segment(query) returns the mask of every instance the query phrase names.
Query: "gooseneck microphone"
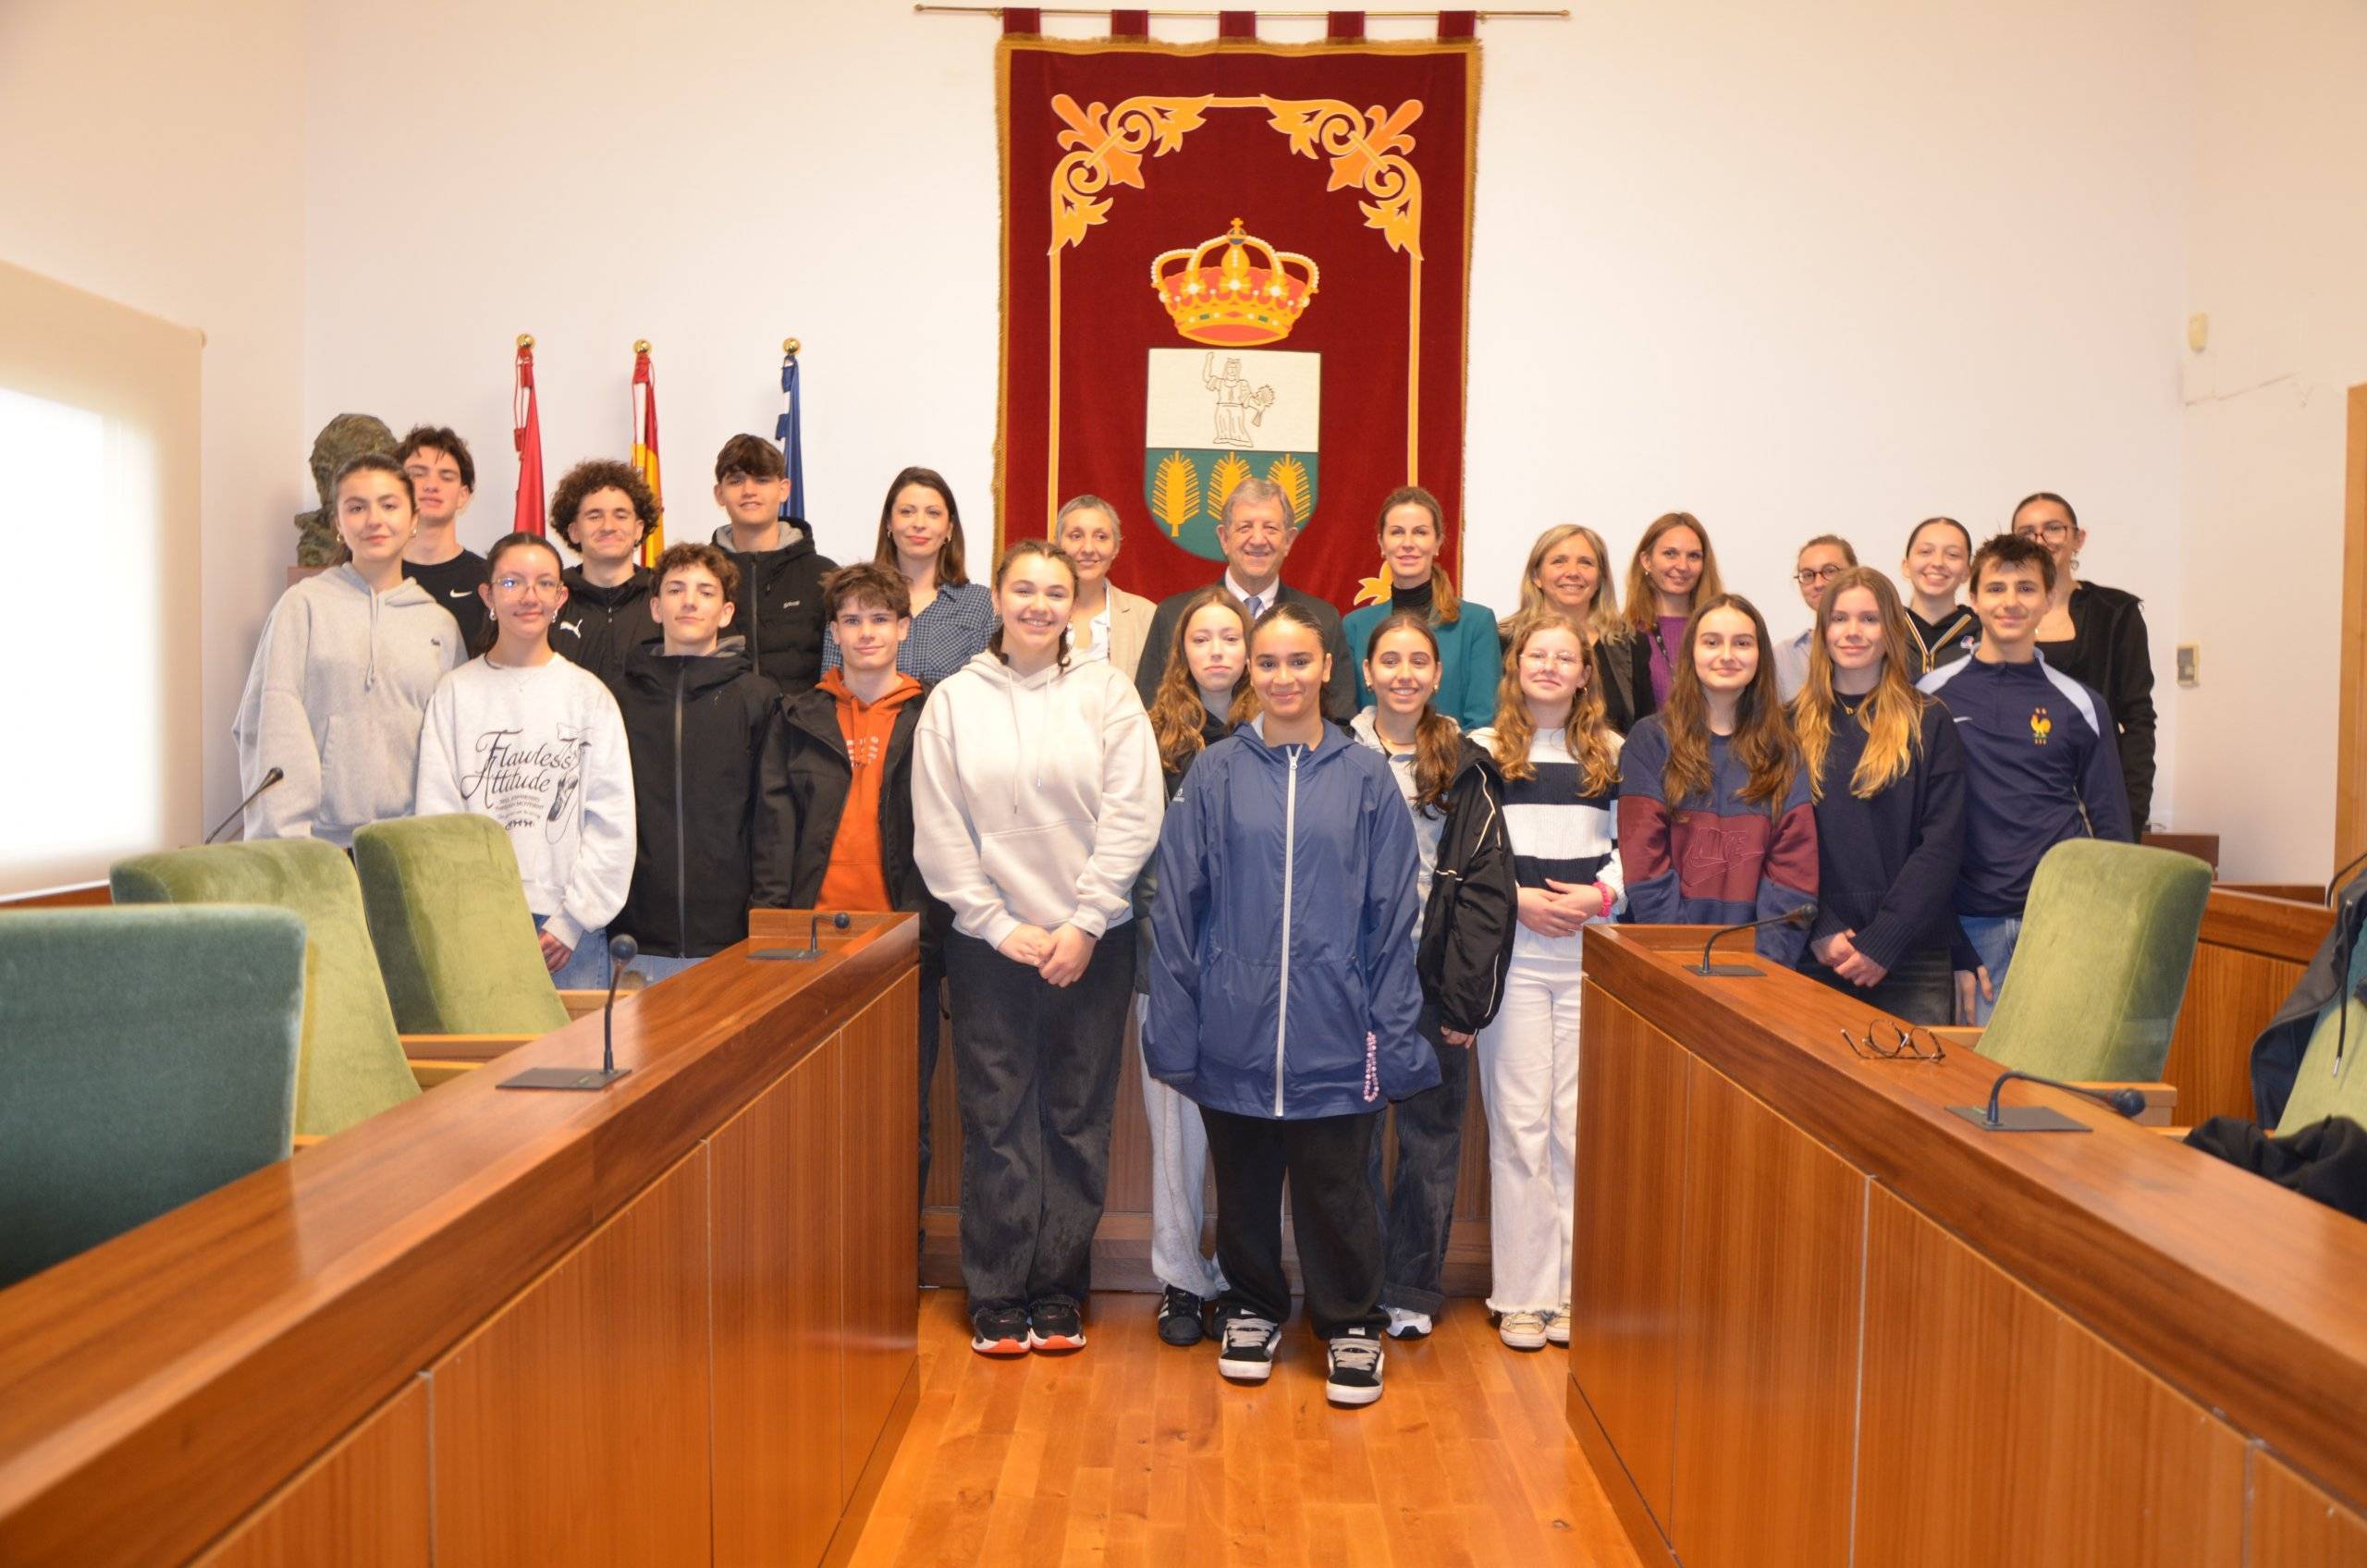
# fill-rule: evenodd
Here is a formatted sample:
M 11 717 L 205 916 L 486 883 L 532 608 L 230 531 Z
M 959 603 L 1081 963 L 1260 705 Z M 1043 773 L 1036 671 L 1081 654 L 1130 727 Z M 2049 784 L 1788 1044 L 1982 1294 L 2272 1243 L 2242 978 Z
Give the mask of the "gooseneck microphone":
M 2034 1083 L 2089 1098 L 2134 1121 L 2146 1109 L 2145 1096 L 2138 1090 L 2127 1087 L 2100 1090 L 2009 1069 L 1994 1081 L 1985 1107 L 1957 1106 L 1948 1109 L 1987 1132 L 2091 1132 L 2091 1128 L 2048 1108 L 2034 1106 L 2002 1108 L 2000 1101 L 2005 1084 L 2015 1081 Z
M 1719 977 L 1744 977 L 1760 975 L 1764 972 L 1751 964 L 1711 964 L 1711 953 L 1715 942 L 1729 935 L 1777 925 L 1808 925 L 1818 913 L 1818 904 L 1811 900 L 1800 906 L 1779 914 L 1752 922 L 1739 924 L 1717 930 L 1704 944 L 1700 963 L 1694 972 L 1703 976 Z
M 201 847 L 212 845 L 261 795 L 283 780 L 286 776 L 283 768 L 276 765 L 269 768 L 257 787 L 202 840 Z
M 778 962 L 812 962 L 823 956 L 824 949 L 819 945 L 818 931 L 823 920 L 828 919 L 836 930 L 844 931 L 852 925 L 850 915 L 843 911 L 827 914 L 816 910 L 809 922 L 808 944 L 803 949 L 777 948 L 752 949 L 748 956 L 753 961 Z
M 610 979 L 603 1012 L 603 1064 L 596 1070 L 555 1067 L 529 1069 L 497 1084 L 500 1089 L 578 1091 L 600 1091 L 632 1071 L 615 1067 L 613 1052 L 613 1010 L 620 976 L 639 953 L 638 944 L 632 937 L 619 934 L 607 942 Z

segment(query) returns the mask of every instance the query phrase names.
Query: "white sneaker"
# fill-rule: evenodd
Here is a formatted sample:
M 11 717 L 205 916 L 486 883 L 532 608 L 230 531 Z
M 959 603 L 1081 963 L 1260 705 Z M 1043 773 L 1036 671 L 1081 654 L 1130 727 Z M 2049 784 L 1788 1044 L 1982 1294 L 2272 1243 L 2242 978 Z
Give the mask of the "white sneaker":
M 1220 1328 L 1221 1348 L 1218 1364 L 1221 1377 L 1233 1381 L 1264 1383 L 1271 1374 L 1281 1329 L 1275 1322 L 1243 1312 L 1226 1318 Z
M 1541 1350 L 1548 1341 L 1548 1329 L 1545 1315 L 1533 1311 L 1516 1311 L 1502 1314 L 1499 1324 L 1499 1334 L 1503 1343 L 1510 1348 L 1526 1351 Z
M 1545 1317 L 1545 1331 L 1548 1341 L 1554 1345 L 1567 1346 L 1570 1341 L 1570 1318 L 1568 1309 L 1564 1306 Z
M 1380 1341 L 1351 1333 L 1329 1341 L 1327 1398 L 1332 1404 L 1354 1407 L 1368 1405 L 1381 1397 L 1384 1353 Z
M 1417 1340 L 1429 1338 L 1435 1329 L 1431 1315 L 1397 1307 L 1388 1308 L 1390 1319 L 1387 1331 L 1390 1337 L 1402 1340 Z

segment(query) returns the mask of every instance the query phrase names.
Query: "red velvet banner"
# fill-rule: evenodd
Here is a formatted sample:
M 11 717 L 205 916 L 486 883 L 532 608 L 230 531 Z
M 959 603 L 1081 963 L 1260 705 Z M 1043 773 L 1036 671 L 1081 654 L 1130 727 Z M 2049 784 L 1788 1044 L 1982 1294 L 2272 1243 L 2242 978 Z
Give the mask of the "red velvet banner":
M 1449 523 L 1442 566 L 1460 567 L 1467 265 L 1479 53 L 1473 43 L 1282 43 L 1004 39 L 998 48 L 1003 192 L 1003 331 L 997 491 L 999 541 L 1044 533 L 1062 499 L 1088 492 L 1115 503 L 1126 526 L 1114 579 L 1154 599 L 1214 581 L 1222 569 L 1213 526 L 1224 496 L 1245 476 L 1272 480 L 1301 504 L 1303 524 L 1284 580 L 1343 606 L 1380 593 L 1375 528 L 1380 500 L 1401 484 L 1421 484 L 1441 497 Z

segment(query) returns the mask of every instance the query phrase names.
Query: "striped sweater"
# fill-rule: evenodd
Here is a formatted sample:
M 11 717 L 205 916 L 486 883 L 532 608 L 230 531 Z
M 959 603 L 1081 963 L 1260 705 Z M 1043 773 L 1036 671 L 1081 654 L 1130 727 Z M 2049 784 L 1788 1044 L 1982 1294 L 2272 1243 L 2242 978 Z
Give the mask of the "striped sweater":
M 1617 787 L 1606 793 L 1585 794 L 1580 767 L 1568 749 L 1564 729 L 1538 730 L 1527 752 L 1535 775 L 1527 779 L 1505 779 L 1504 817 L 1519 887 L 1542 889 L 1550 880 L 1583 888 L 1600 881 L 1613 901 L 1602 919 L 1617 912 L 1624 898 L 1625 880 L 1618 843 Z M 1514 948 L 1515 962 L 1531 959 L 1577 960 L 1581 937 L 1547 937 L 1524 925 L 1518 926 Z M 1495 734 L 1491 727 L 1473 731 L 1471 741 L 1492 753 Z
M 1637 923 L 1731 925 L 1759 920 L 1813 902 L 1818 888 L 1819 855 L 1816 825 L 1805 769 L 1797 769 L 1779 810 L 1739 799 L 1748 776 L 1724 737 L 1711 737 L 1711 790 L 1671 805 L 1664 798 L 1663 778 L 1669 749 L 1662 714 L 1638 720 L 1623 751 L 1619 802 L 1620 832 L 1628 871 L 1628 917 Z M 1758 952 L 1787 966 L 1797 965 L 1807 941 L 1805 926 L 1785 925 L 1764 928 L 1755 936 Z

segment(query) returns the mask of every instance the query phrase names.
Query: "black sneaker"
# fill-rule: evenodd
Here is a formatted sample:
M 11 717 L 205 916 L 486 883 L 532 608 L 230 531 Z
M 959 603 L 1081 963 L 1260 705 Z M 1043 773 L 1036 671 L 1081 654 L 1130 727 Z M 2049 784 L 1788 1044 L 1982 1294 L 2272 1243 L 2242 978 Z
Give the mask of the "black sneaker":
M 1220 1374 L 1229 1380 L 1263 1383 L 1271 1374 L 1280 1337 L 1279 1324 L 1250 1313 L 1238 1313 L 1226 1318 L 1221 1327 L 1221 1347 L 1219 1364 Z
M 1035 1351 L 1059 1353 L 1084 1349 L 1085 1337 L 1078 1306 L 1065 1298 L 1054 1297 L 1032 1305 L 1025 1314 L 1028 1343 Z
M 1164 1289 L 1158 1315 L 1158 1334 L 1163 1343 L 1180 1348 L 1195 1345 L 1207 1337 L 1204 1298 L 1176 1287 L 1167 1285 Z
M 1377 1402 L 1382 1393 L 1383 1349 L 1378 1338 L 1351 1333 L 1329 1341 L 1329 1374 L 1325 1389 L 1331 1403 L 1345 1406 L 1363 1406 Z
M 1027 1354 L 1030 1348 L 1030 1326 L 1027 1313 L 1016 1306 L 982 1307 L 972 1314 L 974 1330 L 972 1348 L 980 1354 L 1007 1357 Z

